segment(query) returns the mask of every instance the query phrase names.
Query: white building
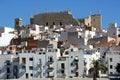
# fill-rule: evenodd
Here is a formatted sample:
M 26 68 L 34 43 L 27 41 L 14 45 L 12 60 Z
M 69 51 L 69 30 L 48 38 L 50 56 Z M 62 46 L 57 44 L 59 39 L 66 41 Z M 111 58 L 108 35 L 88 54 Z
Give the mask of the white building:
M 19 53 L 19 72 L 18 77 L 21 78 L 44 78 L 45 77 L 44 73 L 45 75 L 44 71 L 45 73 L 45 54 L 40 53 L 42 54 L 28 53 Z
M 69 77 L 69 63 L 68 65 L 69 61 L 69 58 L 68 57 L 64 57 L 63 56 L 59 57 L 59 59 L 57 61 L 57 78 L 64 78 Z
M 120 64 L 120 57 L 119 53 L 113 53 L 111 54 L 107 54 L 106 57 L 107 64 L 108 70 L 108 74 L 117 74 L 116 67 L 119 62 Z
M 63 57 L 66 57 L 66 61 L 68 61 L 67 64 L 67 66 L 65 63 L 66 67 L 69 67 L 65 69 L 66 74 L 65 72 L 66 77 L 83 77 L 84 75 L 84 64 L 83 51 L 78 49 L 79 48 L 72 48 L 74 49 L 70 49 L 63 54 Z M 61 63 L 61 65 L 62 65 L 62 64 Z
M 46 50 L 46 51 L 42 53 L 43 52 L 35 53 L 37 54 L 33 53 L 19 53 L 19 70 L 18 77 L 21 78 L 61 78 L 65 77 L 63 78 L 70 77 L 82 77 L 83 75 L 84 69 L 84 65 L 83 52 L 78 50 L 79 49 L 70 49 L 68 53 L 66 53 L 62 56 L 60 55 L 60 51 L 59 49 L 55 49 L 49 48 L 47 49 Z
M 69 76 L 72 77 L 83 77 L 84 73 L 83 74 L 84 70 L 84 64 L 83 51 L 82 50 L 74 49 L 74 48 L 70 50 L 69 53 Z
M 10 32 L 14 31 L 14 29 L 7 27 L 0 27 L 0 47 L 8 46 L 9 45 L 11 40 L 15 35 L 10 33 Z
M 52 77 L 57 78 L 57 60 L 59 59 L 60 55 L 60 51 L 61 50 L 57 49 L 48 48 L 46 54 L 46 74 L 47 78 L 51 78 Z
M 0 79 L 9 79 L 18 78 L 16 74 L 18 73 L 16 73 L 18 70 L 18 64 L 16 63 L 19 63 L 12 60 L 12 55 L 8 54 L 10 55 L 6 54 L 2 54 L 1 56 L 0 54 Z
M 85 73 L 87 77 L 89 74 L 89 69 L 93 66 L 92 62 L 94 61 L 92 60 L 100 60 L 100 52 L 99 48 L 94 48 L 93 50 L 85 51 L 84 52 L 84 59 L 85 69 Z

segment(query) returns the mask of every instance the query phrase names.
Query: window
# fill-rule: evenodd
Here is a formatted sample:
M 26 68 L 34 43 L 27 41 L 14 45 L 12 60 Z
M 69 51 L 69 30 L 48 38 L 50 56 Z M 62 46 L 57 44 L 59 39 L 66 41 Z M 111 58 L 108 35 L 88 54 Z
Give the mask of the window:
M 29 61 L 33 61 L 33 58 L 29 58 Z
M 114 66 L 110 65 L 110 69 L 114 68 L 112 67 Z
M 71 53 L 73 50 L 74 49 L 71 49 Z
M 76 71 L 75 76 L 78 77 L 78 72 L 77 73 Z
M 53 22 L 53 25 L 55 25 L 55 22 Z
M 51 52 L 51 50 L 48 50 L 48 52 Z
M 48 57 L 49 61 L 52 62 L 53 60 L 53 58 L 52 57 Z
M 26 58 L 22 58 L 22 64 L 26 64 Z
M 75 71 L 71 70 L 71 74 L 72 73 Z
M 64 63 L 61 63 L 61 68 L 64 69 L 65 69 L 65 67 Z
M 104 57 L 106 54 L 106 52 L 104 52 Z
M 45 52 L 42 53 L 45 54 Z
M 118 37 L 120 37 L 120 34 L 118 34 Z
M 40 49 L 40 51 L 43 51 L 43 49 Z
M 22 66 L 22 69 L 26 69 L 26 66 Z
M 41 53 L 42 52 L 38 53 L 41 54 Z
M 110 72 L 110 74 L 113 74 L 113 72 Z
M 19 25 L 19 23 L 20 22 L 16 21 L 16 25 Z
M 67 51 L 66 50 L 65 55 L 69 55 L 69 52 Z
M 64 74 L 64 70 L 62 70 L 61 73 Z
M 7 67 L 7 73 L 10 73 L 10 69 L 11 68 Z
M 102 58 L 105 58 L 105 56 L 102 56 Z
M 78 63 L 75 63 L 76 69 L 78 69 Z
M 33 70 L 33 66 L 29 66 L 29 70 Z
M 18 55 L 18 52 L 16 52 L 16 55 Z
M 46 22 L 46 26 L 48 26 L 48 22 Z
M 33 74 L 31 74 L 31 77 L 33 77 Z
M 71 63 L 71 67 L 72 66 L 75 64 Z
M 26 66 L 22 66 L 22 69 L 25 73 L 26 70 Z
M 26 74 L 26 78 L 29 78 L 29 76 L 27 72 Z
M 110 58 L 110 62 L 112 62 L 112 58 Z
M 10 65 L 10 63 L 11 65 L 10 60 L 6 60 L 5 64 L 8 65 Z
M 10 77 L 9 75 L 6 76 L 8 80 Z
M 60 22 L 60 27 L 62 24 L 62 22 Z

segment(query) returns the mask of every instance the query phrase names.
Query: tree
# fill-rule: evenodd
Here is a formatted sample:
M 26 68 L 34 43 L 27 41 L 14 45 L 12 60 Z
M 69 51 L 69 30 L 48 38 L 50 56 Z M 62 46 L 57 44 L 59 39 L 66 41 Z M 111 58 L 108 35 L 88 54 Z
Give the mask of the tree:
M 120 63 L 118 63 L 116 67 L 116 70 L 119 74 L 120 72 Z
M 92 61 L 93 67 L 92 66 L 89 70 L 90 73 L 93 72 L 93 80 L 96 80 L 97 77 L 99 77 L 99 71 L 102 70 L 107 71 L 107 68 L 99 62 L 101 61 L 99 60 L 94 60 Z

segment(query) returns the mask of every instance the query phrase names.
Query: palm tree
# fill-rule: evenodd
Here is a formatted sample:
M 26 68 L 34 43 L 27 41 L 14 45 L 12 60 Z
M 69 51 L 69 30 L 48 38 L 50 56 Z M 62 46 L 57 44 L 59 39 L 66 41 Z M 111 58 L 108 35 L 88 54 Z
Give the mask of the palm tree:
M 92 66 L 89 70 L 90 73 L 93 72 L 93 80 L 96 80 L 97 77 L 99 77 L 99 71 L 102 70 L 107 71 L 107 69 L 104 65 L 100 64 L 100 60 L 94 60 L 92 61 L 93 67 Z

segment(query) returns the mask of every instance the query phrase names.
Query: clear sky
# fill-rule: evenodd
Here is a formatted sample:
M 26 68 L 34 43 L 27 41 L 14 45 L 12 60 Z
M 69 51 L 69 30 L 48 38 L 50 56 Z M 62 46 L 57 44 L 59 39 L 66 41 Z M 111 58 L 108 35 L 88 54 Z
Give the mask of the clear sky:
M 113 22 L 117 22 L 119 26 L 120 24 L 120 0 L 0 0 L 0 26 L 3 26 L 14 27 L 14 19 L 18 17 L 21 17 L 23 19 L 23 23 L 24 25 L 29 24 L 29 18 L 35 14 L 43 13 L 47 11 L 48 12 L 52 12 L 61 11 L 70 10 L 73 14 L 75 18 L 83 18 L 87 17 L 90 13 L 95 14 L 99 13 L 99 11 L 102 15 L 102 26 L 103 28 L 107 28 L 109 23 Z

